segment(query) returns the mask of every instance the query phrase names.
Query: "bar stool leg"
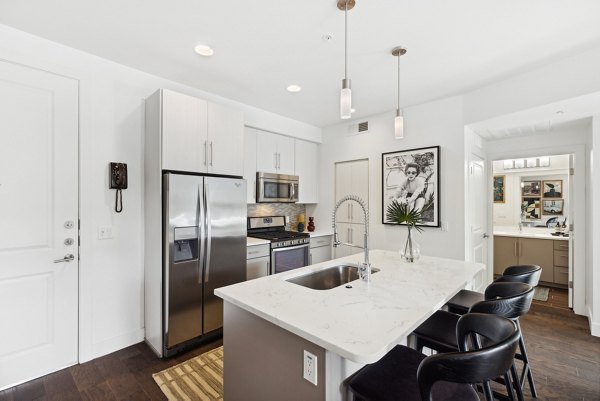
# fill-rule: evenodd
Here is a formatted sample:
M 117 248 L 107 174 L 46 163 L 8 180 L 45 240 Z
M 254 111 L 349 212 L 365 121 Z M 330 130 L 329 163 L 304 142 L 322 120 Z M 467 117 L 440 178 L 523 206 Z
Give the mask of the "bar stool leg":
M 527 378 L 533 398 L 537 398 L 537 393 L 534 382 L 530 366 L 523 337 L 523 333 L 521 329 L 519 319 L 515 319 L 515 323 L 516 323 L 521 334 L 519 339 L 519 343 L 520 355 L 515 356 L 523 361 L 523 368 L 520 381 L 520 384 L 523 389 L 525 380 Z
M 516 367 L 514 361 L 511 367 L 511 373 L 514 387 L 516 392 L 517 398 L 518 401 L 524 401 L 524 398 L 521 385 Z

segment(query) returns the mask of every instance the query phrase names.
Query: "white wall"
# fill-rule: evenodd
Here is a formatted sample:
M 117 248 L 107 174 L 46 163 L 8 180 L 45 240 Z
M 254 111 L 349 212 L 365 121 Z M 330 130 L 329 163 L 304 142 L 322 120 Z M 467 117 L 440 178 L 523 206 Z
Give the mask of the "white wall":
M 470 124 L 540 106 L 593 93 L 600 92 L 600 46 L 591 50 L 563 59 L 550 61 L 544 65 L 524 73 L 512 76 L 505 80 L 477 89 L 465 95 L 465 124 Z
M 315 223 L 318 227 L 331 226 L 331 215 L 334 204 L 334 162 L 369 158 L 369 170 L 370 240 L 372 248 L 392 250 L 399 250 L 406 237 L 406 227 L 382 225 L 382 153 L 440 145 L 440 184 L 441 188 L 440 207 L 441 223 L 448 223 L 449 232 L 444 232 L 439 228 L 425 228 L 425 232 L 416 234 L 416 240 L 421 246 L 421 252 L 428 255 L 464 259 L 464 237 L 463 233 L 464 215 L 464 173 L 463 152 L 464 132 L 462 119 L 463 105 L 461 97 L 454 97 L 405 109 L 405 138 L 399 141 L 394 138 L 393 126 L 394 112 L 377 115 L 359 121 L 369 120 L 369 133 L 351 136 L 347 134 L 347 126 L 357 122 L 355 120 L 323 129 L 323 141 L 320 147 L 320 168 L 319 205 L 307 205 L 307 214 L 315 217 Z
M 143 340 L 143 158 L 143 100 L 160 87 L 176 90 L 217 102 L 227 103 L 244 110 L 247 124 L 263 129 L 317 142 L 321 141 L 321 129 L 169 81 L 0 25 L 0 59 L 21 64 L 78 79 L 80 84 L 80 210 L 81 232 L 80 291 L 80 361 L 86 361 Z M 128 163 L 129 188 L 123 191 L 123 213 L 114 213 L 114 190 L 108 190 L 108 164 L 111 160 Z M 114 239 L 98 240 L 99 226 L 112 226 Z

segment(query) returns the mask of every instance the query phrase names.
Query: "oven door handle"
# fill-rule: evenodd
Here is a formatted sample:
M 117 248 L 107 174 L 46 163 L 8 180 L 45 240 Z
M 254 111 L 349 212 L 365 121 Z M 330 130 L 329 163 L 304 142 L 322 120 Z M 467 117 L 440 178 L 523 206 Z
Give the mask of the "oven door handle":
M 292 250 L 302 248 L 307 248 L 311 245 L 308 243 L 307 244 L 297 245 L 298 246 L 284 247 L 276 248 L 272 250 L 273 253 L 280 252 L 278 251 Z

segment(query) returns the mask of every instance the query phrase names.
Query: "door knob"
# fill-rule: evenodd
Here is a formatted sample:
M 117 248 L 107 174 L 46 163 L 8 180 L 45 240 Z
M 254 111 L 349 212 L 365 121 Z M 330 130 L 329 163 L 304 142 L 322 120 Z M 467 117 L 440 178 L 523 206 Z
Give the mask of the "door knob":
M 490 236 L 486 233 L 484 233 L 483 236 L 483 238 L 487 238 Z
M 74 260 L 74 255 L 72 254 L 66 254 L 64 258 L 60 259 L 58 259 L 54 260 L 54 263 L 70 262 Z

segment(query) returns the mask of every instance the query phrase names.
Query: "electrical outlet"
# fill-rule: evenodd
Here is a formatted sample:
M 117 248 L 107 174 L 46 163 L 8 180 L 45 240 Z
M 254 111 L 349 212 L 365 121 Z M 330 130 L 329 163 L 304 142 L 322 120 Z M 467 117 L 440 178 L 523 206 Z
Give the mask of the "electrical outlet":
M 112 227 L 110 226 L 105 226 L 103 227 L 99 227 L 98 232 L 98 239 L 102 240 L 103 239 L 109 239 L 113 238 L 112 229 Z
M 303 378 L 316 386 L 317 384 L 317 356 L 305 350 L 304 349 L 303 366 L 304 366 L 303 371 Z

